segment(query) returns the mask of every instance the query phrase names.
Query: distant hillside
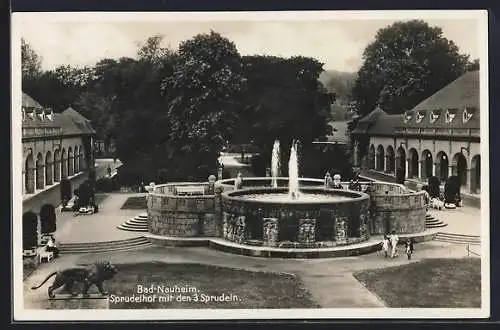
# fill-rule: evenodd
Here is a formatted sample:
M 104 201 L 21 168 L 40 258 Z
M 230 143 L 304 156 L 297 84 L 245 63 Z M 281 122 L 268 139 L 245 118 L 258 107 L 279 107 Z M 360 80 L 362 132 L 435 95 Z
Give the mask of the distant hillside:
M 320 75 L 319 79 L 322 84 L 331 92 L 335 92 L 337 94 L 337 98 L 342 101 L 346 101 L 348 98 L 358 73 L 342 72 L 334 70 L 326 70 Z

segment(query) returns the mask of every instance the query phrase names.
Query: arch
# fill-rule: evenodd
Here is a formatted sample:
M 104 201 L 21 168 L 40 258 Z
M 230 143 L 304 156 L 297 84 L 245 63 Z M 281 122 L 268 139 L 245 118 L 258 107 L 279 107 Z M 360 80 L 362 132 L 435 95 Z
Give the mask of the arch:
M 61 179 L 66 177 L 68 176 L 67 161 L 67 156 L 66 151 L 63 147 L 61 155 Z
M 50 151 L 47 151 L 45 159 L 45 185 L 52 185 L 53 183 L 53 164 L 52 155 Z
M 71 147 L 69 147 L 68 150 L 68 176 L 72 176 L 74 173 L 74 169 L 73 167 L 74 163 L 74 158 L 73 151 Z
M 74 153 L 74 173 L 78 173 L 79 171 L 79 153 L 78 146 L 75 146 Z
M 433 176 L 433 158 L 432 154 L 429 150 L 425 149 L 422 153 L 421 166 L 421 179 L 426 180 L 430 177 Z
M 44 158 L 42 154 L 38 152 L 36 160 L 36 189 L 43 189 L 45 184 L 44 175 Z
M 393 173 L 395 169 L 395 154 L 394 149 L 392 146 L 388 146 L 386 152 L 387 156 L 386 154 L 387 159 L 386 160 L 386 172 Z
M 61 154 L 59 150 L 60 149 L 58 149 L 54 151 L 53 166 L 53 170 L 54 182 L 59 182 L 61 178 Z
M 36 214 L 30 211 L 23 213 L 23 249 L 26 250 L 34 248 L 38 245 L 38 218 Z
M 375 167 L 375 152 L 374 145 L 372 144 L 369 149 L 369 169 L 374 169 Z
M 41 234 L 48 234 L 52 233 L 56 231 L 56 218 L 55 207 L 51 204 L 46 204 L 41 207 L 40 212 L 40 216 Z
M 479 194 L 481 190 L 481 179 L 480 181 L 481 173 L 481 159 L 480 155 L 476 155 L 472 158 L 471 162 L 470 181 L 470 189 L 472 193 L 474 193 Z
M 25 193 L 30 194 L 34 193 L 35 189 L 35 166 L 33 156 L 32 154 L 29 154 L 26 159 L 25 164 L 25 183 Z
M 380 171 L 383 171 L 385 166 L 385 151 L 383 146 L 381 145 L 380 144 L 377 148 L 376 155 L 376 169 Z
M 402 171 L 400 173 L 402 179 L 406 178 L 406 152 L 404 148 L 400 146 L 397 150 L 397 167 L 398 171 Z
M 419 158 L 418 153 L 415 148 L 411 148 L 409 151 L 409 156 L 408 177 L 411 178 L 418 178 L 419 176 L 419 168 L 418 170 L 419 164 Z
M 463 186 L 467 185 L 467 161 L 464 155 L 460 152 L 454 155 L 452 161 L 452 175 L 457 175 L 460 181 L 460 185 Z
M 436 176 L 442 181 L 446 181 L 449 175 L 449 161 L 448 156 L 445 152 L 441 151 L 436 155 L 436 161 L 435 159 L 436 165 Z

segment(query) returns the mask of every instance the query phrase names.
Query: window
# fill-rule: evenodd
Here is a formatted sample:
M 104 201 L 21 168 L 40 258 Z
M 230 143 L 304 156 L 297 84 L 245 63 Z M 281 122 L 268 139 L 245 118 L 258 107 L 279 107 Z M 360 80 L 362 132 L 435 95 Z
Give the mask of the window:
M 425 115 L 425 111 L 418 111 L 416 117 L 416 122 L 419 123 L 424 119 Z
M 463 119 L 462 117 L 463 123 L 465 123 L 470 120 L 473 116 L 475 114 L 476 110 L 475 108 L 465 108 L 465 110 L 463 112 Z
M 441 110 L 433 110 L 432 112 L 431 110 L 430 117 L 430 123 L 434 123 L 439 117 L 441 113 Z
M 445 123 L 451 123 L 455 117 L 457 112 L 457 109 L 448 109 L 446 113 Z

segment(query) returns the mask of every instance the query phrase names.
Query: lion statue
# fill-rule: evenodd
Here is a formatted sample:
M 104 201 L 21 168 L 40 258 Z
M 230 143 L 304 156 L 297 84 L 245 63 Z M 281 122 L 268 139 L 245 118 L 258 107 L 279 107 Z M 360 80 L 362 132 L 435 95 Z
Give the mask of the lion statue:
M 72 296 L 76 296 L 79 292 L 73 292 L 73 286 L 75 282 L 82 283 L 84 286 L 82 292 L 83 296 L 88 296 L 88 291 L 92 285 L 96 285 L 99 291 L 103 295 L 107 295 L 107 293 L 103 287 L 103 281 L 112 279 L 118 271 L 116 267 L 109 262 L 98 262 L 88 266 L 74 267 L 61 270 L 48 275 L 42 283 L 37 286 L 32 287 L 33 290 L 37 289 L 44 285 L 51 277 L 56 276 L 52 284 L 48 289 L 49 298 L 55 298 L 54 291 L 59 288 L 64 286 L 63 291 L 70 293 Z

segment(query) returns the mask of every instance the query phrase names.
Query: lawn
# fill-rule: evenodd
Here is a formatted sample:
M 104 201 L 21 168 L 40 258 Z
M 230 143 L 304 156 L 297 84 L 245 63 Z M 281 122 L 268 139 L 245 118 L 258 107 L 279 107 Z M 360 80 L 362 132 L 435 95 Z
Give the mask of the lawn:
M 132 196 L 134 197 L 129 197 L 121 207 L 121 209 L 147 209 L 147 204 L 146 197 L 144 196 Z
M 118 265 L 119 272 L 114 279 L 105 282 L 104 286 L 109 292 L 109 309 L 154 309 L 177 308 L 301 308 L 318 308 L 311 295 L 298 278 L 291 275 L 248 271 L 197 264 L 168 264 L 159 262 L 149 263 Z M 129 297 L 133 295 L 138 299 L 149 297 L 155 301 L 126 302 L 122 301 L 116 302 L 116 298 Z M 164 286 L 164 288 L 192 288 L 185 292 L 168 294 L 165 289 L 164 293 L 158 290 L 157 286 Z M 140 292 L 138 285 L 149 288 L 153 286 L 154 292 L 145 294 Z M 211 297 L 219 297 L 224 294 L 226 301 L 201 301 Z
M 465 258 L 463 259 L 427 259 L 420 262 L 389 268 L 362 271 L 354 274 L 357 279 L 385 302 L 388 307 L 405 308 L 411 307 L 434 308 L 481 308 L 481 267 L 479 258 Z

